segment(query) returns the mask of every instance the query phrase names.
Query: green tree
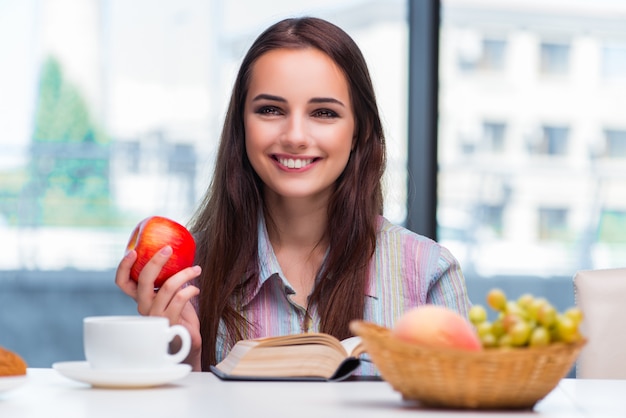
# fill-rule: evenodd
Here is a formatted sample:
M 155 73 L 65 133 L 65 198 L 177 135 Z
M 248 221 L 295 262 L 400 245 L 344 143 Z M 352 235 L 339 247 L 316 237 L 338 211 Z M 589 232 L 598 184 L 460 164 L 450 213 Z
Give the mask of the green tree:
M 61 66 L 55 58 L 48 58 L 42 66 L 30 154 L 29 170 L 29 180 L 22 193 L 20 219 L 21 225 L 40 226 L 106 226 L 115 222 L 115 215 L 110 196 L 109 168 L 110 152 L 110 140 L 92 119 L 87 104 L 76 86 L 64 78 Z

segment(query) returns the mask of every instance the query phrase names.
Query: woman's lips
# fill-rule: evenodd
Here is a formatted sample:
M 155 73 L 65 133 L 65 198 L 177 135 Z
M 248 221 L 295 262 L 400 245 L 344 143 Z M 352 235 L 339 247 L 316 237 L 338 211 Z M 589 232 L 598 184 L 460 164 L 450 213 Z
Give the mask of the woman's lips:
M 288 169 L 304 169 L 312 165 L 316 161 L 320 159 L 318 158 L 309 157 L 301 158 L 293 157 L 289 157 L 274 155 L 273 158 L 278 164 L 280 167 Z

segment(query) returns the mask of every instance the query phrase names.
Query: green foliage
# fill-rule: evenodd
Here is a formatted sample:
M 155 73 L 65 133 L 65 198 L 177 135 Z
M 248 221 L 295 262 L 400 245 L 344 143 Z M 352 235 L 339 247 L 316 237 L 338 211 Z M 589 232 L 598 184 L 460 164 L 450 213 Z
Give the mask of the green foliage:
M 60 64 L 53 58 L 49 58 L 42 67 L 28 171 L 29 179 L 22 193 L 23 207 L 19 214 L 19 223 L 23 225 L 74 226 L 104 226 L 114 224 L 117 218 L 110 197 L 109 172 L 110 140 L 92 119 L 87 104 L 78 88 L 65 79 Z

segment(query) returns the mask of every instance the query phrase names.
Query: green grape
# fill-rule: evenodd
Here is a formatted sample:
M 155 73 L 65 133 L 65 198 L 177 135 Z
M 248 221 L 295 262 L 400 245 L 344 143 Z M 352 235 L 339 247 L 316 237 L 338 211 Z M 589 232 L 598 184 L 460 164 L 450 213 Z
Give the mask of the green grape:
M 583 314 L 581 310 L 579 308 L 575 307 L 571 307 L 564 312 L 565 313 L 563 314 L 573 320 L 577 327 L 583 320 Z
M 549 303 L 548 302 L 545 298 L 535 298 L 530 304 L 527 308 L 529 319 L 531 319 L 536 321 L 537 319 L 539 310 L 545 305 Z
M 512 327 L 519 322 L 524 322 L 524 319 L 517 314 L 513 313 L 507 313 L 503 315 L 502 320 L 502 325 L 505 332 L 509 332 Z
M 529 316 L 528 315 L 525 309 L 520 306 L 517 302 L 513 301 L 508 301 L 506 304 L 505 312 L 508 313 L 513 314 L 521 318 L 526 318 Z
M 494 288 L 487 293 L 487 305 L 498 313 L 494 322 L 488 322 L 487 313 L 483 307 L 478 305 L 470 310 L 470 318 L 484 347 L 539 347 L 546 346 L 554 342 L 573 343 L 583 338 L 578 327 L 583 319 L 583 312 L 577 307 L 572 307 L 561 313 L 545 298 L 535 296 L 529 293 L 524 293 L 515 300 L 508 300 L 502 289 Z
M 498 346 L 501 347 L 511 347 L 513 346 L 511 334 L 504 334 L 498 338 Z
M 489 291 L 486 297 L 487 304 L 493 309 L 497 311 L 505 311 L 507 303 L 507 299 L 505 293 L 501 289 L 495 288 Z
M 480 337 L 487 334 L 493 334 L 492 329 L 492 325 L 489 321 L 485 321 L 475 325 L 477 333 Z
M 555 324 L 555 329 L 558 340 L 567 343 L 572 343 L 577 341 L 580 337 L 577 324 L 569 317 L 565 315 L 561 314 L 556 317 Z
M 522 294 L 517 300 L 517 304 L 523 309 L 527 311 L 530 306 L 534 300 L 534 296 L 533 295 L 529 293 L 524 293 L 526 294 Z
M 505 334 L 505 330 L 503 324 L 503 319 L 501 315 L 499 318 L 495 320 L 492 324 L 492 333 L 498 338 Z
M 558 314 L 555 308 L 551 304 L 547 302 L 538 308 L 536 320 L 538 324 L 542 325 L 549 328 L 553 325 L 556 320 L 557 314 Z
M 475 325 L 479 324 L 487 320 L 487 314 L 486 310 L 483 306 L 479 305 L 474 305 L 470 308 L 469 313 L 469 321 Z
M 541 326 L 537 326 L 537 327 L 533 329 L 530 336 L 528 345 L 531 347 L 536 347 L 545 346 L 549 345 L 551 341 L 550 332 L 545 327 Z
M 508 334 L 511 338 L 511 345 L 518 347 L 525 346 L 528 342 L 532 331 L 529 325 L 526 321 L 520 320 L 515 323 L 508 331 Z
M 487 333 L 478 337 L 480 338 L 483 347 L 486 348 L 490 348 L 495 347 L 498 345 L 498 341 L 494 334 L 492 333 Z

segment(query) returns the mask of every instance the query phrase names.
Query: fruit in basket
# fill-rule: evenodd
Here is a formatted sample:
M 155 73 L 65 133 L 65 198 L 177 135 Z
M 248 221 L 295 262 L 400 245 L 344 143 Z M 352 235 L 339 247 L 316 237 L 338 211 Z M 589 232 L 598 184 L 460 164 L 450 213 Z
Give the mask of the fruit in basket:
M 583 338 L 578 328 L 583 318 L 581 310 L 576 307 L 572 307 L 561 313 L 545 298 L 537 297 L 527 293 L 521 296 L 516 300 L 509 300 L 503 290 L 495 288 L 489 291 L 486 296 L 487 305 L 496 311 L 497 316 L 491 322 L 482 315 L 476 313 L 483 309 L 481 305 L 475 305 L 471 308 L 470 317 L 482 343 L 483 347 L 533 347 L 546 346 L 556 342 L 571 343 L 579 341 Z
M 507 302 L 507 298 L 505 294 L 502 290 L 498 289 L 492 289 L 487 293 L 486 299 L 488 306 L 497 311 L 501 311 L 505 309 Z
M 171 256 L 161 270 L 155 281 L 154 287 L 158 288 L 171 276 L 185 268 L 192 266 L 194 261 L 196 244 L 192 235 L 184 226 L 170 219 L 159 216 L 151 216 L 141 221 L 134 229 L 127 245 L 127 251 L 133 250 L 137 251 L 137 258 L 131 269 L 130 278 L 137 281 L 141 271 L 148 262 L 159 250 L 167 245 L 171 246 L 173 251 Z
M 435 348 L 455 348 L 476 351 L 482 349 L 482 344 L 475 329 L 467 319 L 451 309 L 442 306 L 432 305 L 423 305 L 405 312 L 397 321 L 392 330 L 393 335 L 402 340 L 407 342 Z

